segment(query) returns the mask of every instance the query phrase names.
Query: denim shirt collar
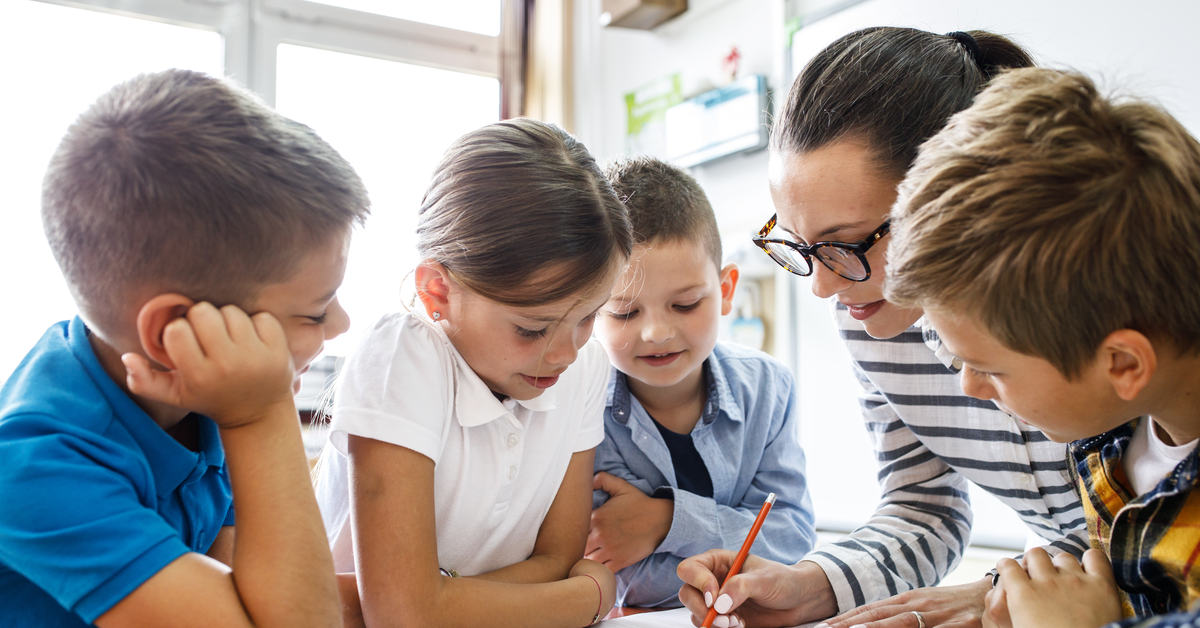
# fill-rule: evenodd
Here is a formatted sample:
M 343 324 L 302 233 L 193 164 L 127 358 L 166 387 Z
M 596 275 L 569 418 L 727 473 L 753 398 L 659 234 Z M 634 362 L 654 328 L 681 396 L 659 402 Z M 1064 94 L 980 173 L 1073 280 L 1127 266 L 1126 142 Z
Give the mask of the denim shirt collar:
M 722 400 L 732 400 L 732 395 L 727 378 L 719 362 L 710 355 L 703 364 L 704 380 L 707 392 L 705 405 L 701 415 L 700 424 L 710 425 L 722 411 L 730 420 L 740 423 L 745 420 L 740 405 L 735 403 L 722 404 Z M 631 414 L 631 393 L 628 386 L 627 376 L 614 367 L 609 381 L 608 402 L 612 418 L 622 425 L 627 425 Z

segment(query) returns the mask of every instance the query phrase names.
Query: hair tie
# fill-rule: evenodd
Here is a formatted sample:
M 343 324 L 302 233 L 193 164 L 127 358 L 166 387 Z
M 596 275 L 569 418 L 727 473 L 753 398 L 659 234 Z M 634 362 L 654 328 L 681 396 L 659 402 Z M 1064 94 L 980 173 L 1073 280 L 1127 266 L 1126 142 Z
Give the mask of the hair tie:
M 946 33 L 946 36 L 953 38 L 964 47 L 976 65 L 986 74 L 988 73 L 981 61 L 981 53 L 977 42 L 973 36 L 966 32 L 960 31 Z

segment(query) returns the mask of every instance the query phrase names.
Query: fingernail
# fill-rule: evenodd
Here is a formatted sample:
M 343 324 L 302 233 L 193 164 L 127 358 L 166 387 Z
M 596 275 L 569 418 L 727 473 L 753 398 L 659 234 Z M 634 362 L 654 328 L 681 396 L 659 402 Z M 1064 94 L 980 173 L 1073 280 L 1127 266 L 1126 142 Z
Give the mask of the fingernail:
M 865 628 L 865 626 L 861 624 L 857 624 L 859 625 L 854 625 L 849 628 Z
M 745 624 L 743 622 L 739 617 L 735 615 L 731 615 L 731 626 L 739 628 L 744 628 Z
M 707 607 L 711 608 L 713 600 L 711 592 L 705 592 L 704 597 L 705 602 Z
M 722 594 L 716 599 L 714 607 L 719 614 L 723 615 L 729 612 L 732 607 L 732 598 L 727 594 Z
M 830 624 L 823 622 L 818 624 L 813 628 L 830 628 Z
M 729 628 L 730 625 L 728 616 L 723 615 L 719 615 L 713 620 L 713 625 L 717 628 Z

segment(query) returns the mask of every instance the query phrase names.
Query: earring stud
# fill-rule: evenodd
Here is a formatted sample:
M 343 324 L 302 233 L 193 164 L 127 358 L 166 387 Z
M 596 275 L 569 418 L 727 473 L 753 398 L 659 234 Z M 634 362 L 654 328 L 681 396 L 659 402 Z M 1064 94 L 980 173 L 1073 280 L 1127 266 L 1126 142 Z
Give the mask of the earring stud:
M 440 311 L 434 311 L 432 314 L 432 318 L 435 320 L 439 320 L 441 316 Z

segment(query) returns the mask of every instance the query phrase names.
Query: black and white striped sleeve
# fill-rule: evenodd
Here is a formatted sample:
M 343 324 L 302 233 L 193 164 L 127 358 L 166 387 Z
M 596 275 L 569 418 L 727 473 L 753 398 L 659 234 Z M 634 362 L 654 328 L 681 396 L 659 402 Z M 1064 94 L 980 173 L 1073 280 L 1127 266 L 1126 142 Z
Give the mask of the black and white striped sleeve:
M 865 524 L 837 542 L 823 546 L 805 557 L 822 567 L 834 589 L 841 612 L 915 588 L 934 585 L 958 564 L 970 535 L 971 519 L 967 480 L 931 451 L 916 437 L 862 370 L 856 364 L 855 374 L 864 388 L 859 400 L 880 468 L 878 476 L 883 497 L 871 517 Z

